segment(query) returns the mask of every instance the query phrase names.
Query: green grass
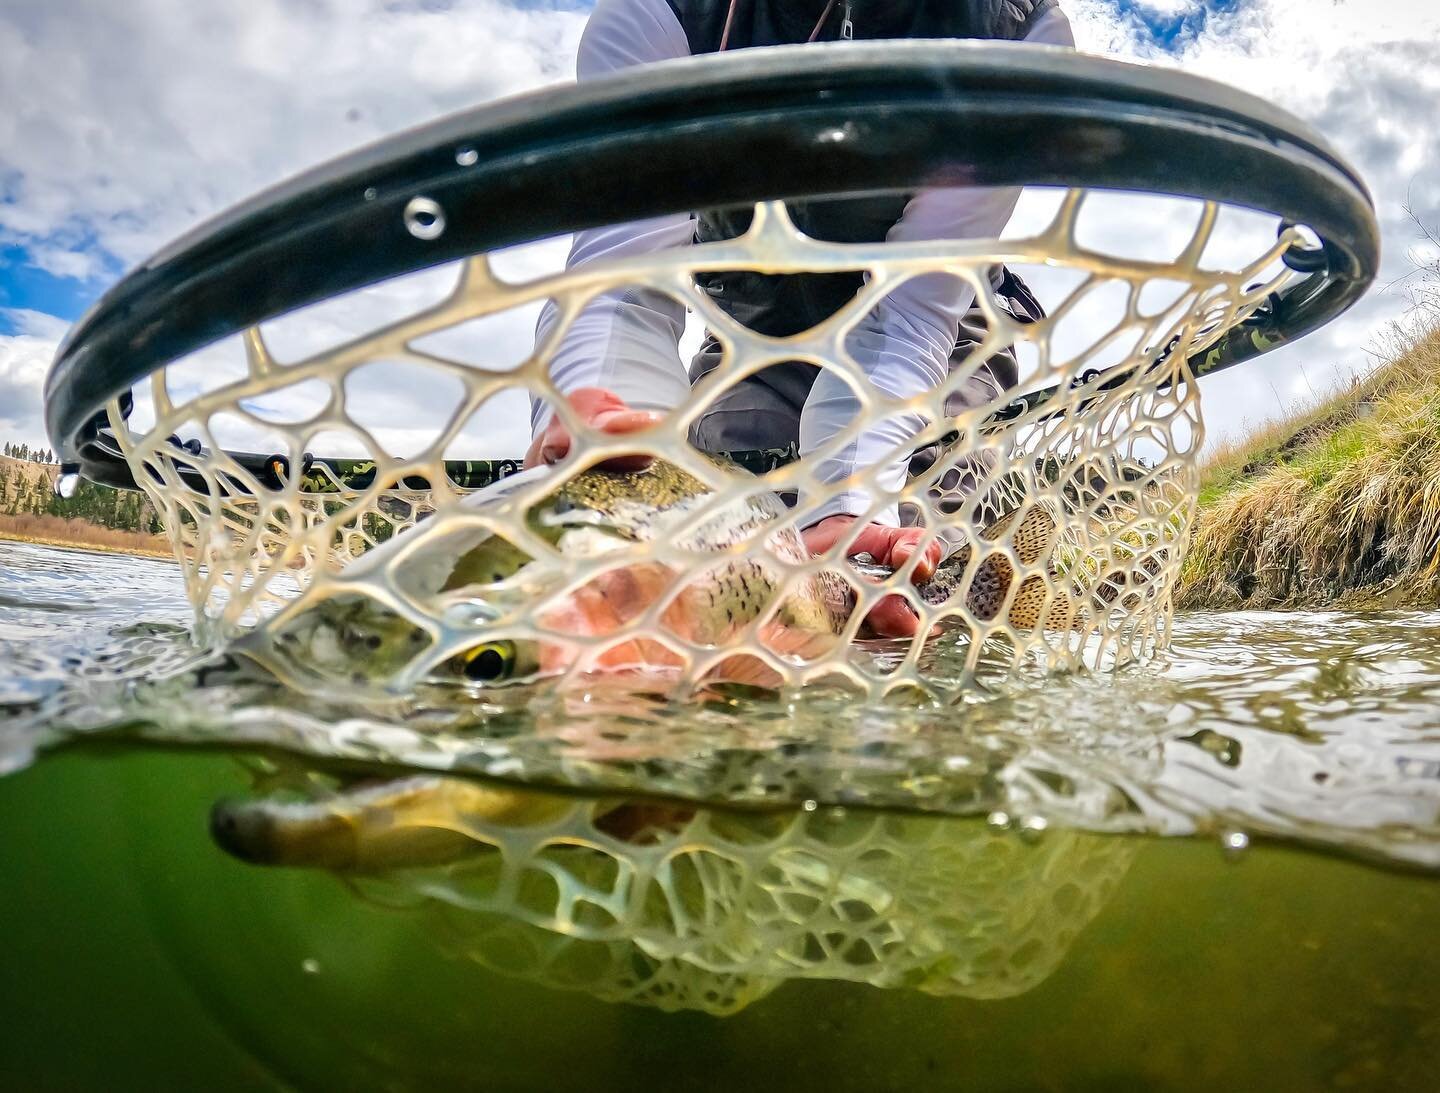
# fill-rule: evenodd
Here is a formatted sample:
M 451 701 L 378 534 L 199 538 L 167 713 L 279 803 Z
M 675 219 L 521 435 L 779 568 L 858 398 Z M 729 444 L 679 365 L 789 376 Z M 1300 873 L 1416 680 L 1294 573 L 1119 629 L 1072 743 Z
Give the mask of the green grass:
M 1183 571 L 1177 600 L 1182 607 L 1224 609 L 1245 607 L 1318 606 L 1335 603 L 1440 604 L 1440 325 L 1396 346 L 1388 361 L 1357 383 L 1210 455 L 1203 468 L 1200 508 L 1193 545 Z

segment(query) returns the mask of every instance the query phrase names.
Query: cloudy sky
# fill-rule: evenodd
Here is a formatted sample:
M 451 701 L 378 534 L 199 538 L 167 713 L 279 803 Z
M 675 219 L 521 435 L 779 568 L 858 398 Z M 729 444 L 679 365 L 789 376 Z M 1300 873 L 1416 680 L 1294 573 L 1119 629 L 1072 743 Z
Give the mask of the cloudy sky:
M 0 437 L 44 443 L 39 389 L 65 328 L 122 273 L 189 227 L 278 179 L 363 143 L 449 112 L 573 77 L 575 49 L 590 5 L 584 0 L 20 0 L 0 6 Z M 1377 198 L 1387 251 L 1380 285 L 1346 318 L 1300 344 L 1206 382 L 1205 406 L 1212 437 L 1234 435 L 1312 392 L 1321 392 L 1370 366 L 1378 333 L 1408 307 L 1403 279 L 1426 254 L 1410 213 L 1440 229 L 1440 8 L 1425 0 L 1064 0 L 1082 50 L 1216 77 L 1284 106 L 1316 126 L 1362 169 Z M 552 262 L 564 249 L 554 244 L 543 254 Z

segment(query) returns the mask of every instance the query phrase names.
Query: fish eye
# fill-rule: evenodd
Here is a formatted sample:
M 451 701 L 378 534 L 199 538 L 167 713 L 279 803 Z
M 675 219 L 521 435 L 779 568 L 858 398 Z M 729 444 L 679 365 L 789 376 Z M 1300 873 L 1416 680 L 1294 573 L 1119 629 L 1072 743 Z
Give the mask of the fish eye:
M 516 660 L 516 649 L 513 641 L 485 642 L 465 651 L 461 656 L 461 670 L 468 679 L 478 682 L 494 682 L 507 679 L 513 672 Z

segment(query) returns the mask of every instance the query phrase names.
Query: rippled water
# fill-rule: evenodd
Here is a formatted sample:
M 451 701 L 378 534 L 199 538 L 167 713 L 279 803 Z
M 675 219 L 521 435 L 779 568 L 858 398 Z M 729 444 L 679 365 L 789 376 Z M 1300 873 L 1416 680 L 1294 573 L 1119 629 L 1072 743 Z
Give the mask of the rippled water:
M 475 1089 L 732 1088 L 775 1082 L 789 1088 L 1425 1088 L 1440 1048 L 1440 967 L 1427 942 L 1440 906 L 1440 709 L 1440 614 L 1253 613 L 1182 617 L 1166 661 L 1111 677 L 1022 678 L 956 707 L 863 708 L 839 695 L 742 697 L 690 707 L 600 690 L 565 698 L 511 690 L 494 706 L 435 692 L 404 705 L 352 693 L 297 695 L 246 666 L 194 651 L 177 569 L 163 561 L 0 544 L 0 886 L 0 934 L 10 953 L 0 989 L 0 1028 L 41 1020 L 42 1032 L 7 1044 L 4 1072 L 27 1087 Z M 932 654 L 938 672 L 951 654 L 943 638 Z M 71 1050 L 74 1027 L 86 1028 L 87 1051 Z
M 1004 817 L 1107 831 L 1276 835 L 1425 867 L 1440 867 L 1440 613 L 1243 613 L 1181 617 L 1171 654 L 1158 664 L 1109 676 L 1019 679 L 961 705 L 864 708 L 842 694 L 809 693 L 784 699 L 742 697 L 687 706 L 601 690 L 561 696 L 508 689 L 496 702 L 456 702 L 454 694 L 432 694 L 401 704 L 380 697 L 298 695 L 248 667 L 197 655 L 186 638 L 187 609 L 176 570 L 164 561 L 63 551 L 6 543 L 0 554 L 0 769 L 22 767 L 46 749 L 98 738 L 277 748 L 306 756 L 472 773 L 537 785 L 643 793 L 748 805 L 854 805 Z M 948 638 L 932 654 L 943 671 Z

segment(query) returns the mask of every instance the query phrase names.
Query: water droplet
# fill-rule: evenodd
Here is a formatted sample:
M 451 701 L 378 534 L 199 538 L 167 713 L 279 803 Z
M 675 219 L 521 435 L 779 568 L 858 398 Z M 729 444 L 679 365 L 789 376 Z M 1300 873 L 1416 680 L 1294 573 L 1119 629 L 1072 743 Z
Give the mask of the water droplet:
M 1236 830 L 1223 833 L 1221 837 L 1222 850 L 1228 859 L 1236 859 L 1248 849 L 1251 840 L 1246 832 Z
M 378 191 L 376 187 L 371 186 L 366 188 L 363 193 L 364 199 L 367 201 L 373 201 L 378 195 Z
M 473 166 L 478 160 L 478 153 L 475 149 L 468 147 L 463 147 L 457 150 L 455 157 L 456 163 L 461 166 Z
M 1008 830 L 1011 823 L 1011 819 L 1008 813 L 1002 810 L 995 810 L 988 814 L 986 822 L 992 829 L 1001 830 Z
M 1048 827 L 1048 822 L 1044 816 L 1032 815 L 1023 819 L 1020 825 L 1020 835 L 1023 841 L 1034 845 L 1040 841 Z
M 80 475 L 74 472 L 59 475 L 55 484 L 55 493 L 60 497 L 68 499 L 73 497 L 76 493 L 80 482 Z
M 805 812 L 813 812 L 817 810 L 819 806 L 818 801 L 811 799 L 807 799 L 802 802 L 801 807 Z
M 319 973 L 321 969 L 319 961 L 313 958 L 307 958 L 301 963 L 302 970 L 309 975 L 315 975 Z
M 481 600 L 470 600 L 448 606 L 444 613 L 446 621 L 459 628 L 479 626 L 494 622 L 500 615 L 499 609 Z

